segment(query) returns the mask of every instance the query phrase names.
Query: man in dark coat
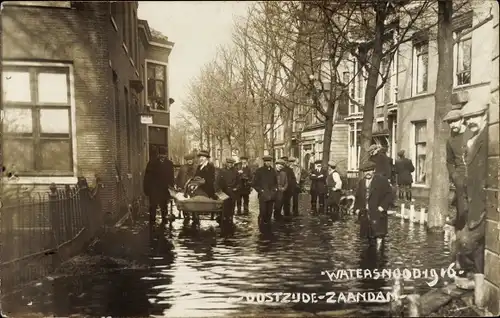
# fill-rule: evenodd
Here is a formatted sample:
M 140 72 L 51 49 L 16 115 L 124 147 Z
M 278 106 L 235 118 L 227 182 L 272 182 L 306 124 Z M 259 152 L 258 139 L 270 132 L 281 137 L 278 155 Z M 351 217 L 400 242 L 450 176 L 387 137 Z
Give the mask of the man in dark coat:
M 296 182 L 293 193 L 292 193 L 293 215 L 297 215 L 299 214 L 298 205 L 299 199 L 299 195 L 307 177 L 307 171 L 300 166 L 297 162 L 296 158 L 290 156 L 289 161 L 290 167 L 292 170 L 294 174 L 294 178 Z
M 221 191 L 225 193 L 229 198 L 225 199 L 223 205 L 223 215 L 222 224 L 232 224 L 233 222 L 234 212 L 237 198 L 239 194 L 238 189 L 240 182 L 240 177 L 238 172 L 234 166 L 235 160 L 231 158 L 226 158 L 226 165 L 220 172 L 218 176 L 217 184 Z
M 288 157 L 284 156 L 280 158 L 283 162 L 283 170 L 287 176 L 287 187 L 283 193 L 283 213 L 285 217 L 290 216 L 291 212 L 291 202 L 293 194 L 296 190 L 295 188 L 297 184 L 296 178 L 293 169 L 289 166 Z
M 202 150 L 198 153 L 199 163 L 196 169 L 195 173 L 195 177 L 201 177 L 205 182 L 198 188 L 202 191 L 210 198 L 215 200 L 218 198 L 215 194 L 215 168 L 213 164 L 209 160 L 210 156 L 208 151 Z
M 487 105 L 481 104 L 475 101 L 469 101 L 462 109 L 463 115 L 467 125 L 472 133 L 472 137 L 467 141 L 466 156 L 465 155 L 466 167 L 466 187 L 468 203 L 468 209 L 466 217 L 466 226 L 457 233 L 457 258 L 459 267 L 465 271 L 468 279 L 465 283 L 457 281 L 457 286 L 466 289 L 473 289 L 473 274 L 478 273 L 484 273 L 484 259 L 486 204 L 486 194 L 485 190 L 488 171 L 487 158 Z
M 454 187 L 454 193 L 453 204 L 456 208 L 456 216 L 449 215 L 447 222 L 455 227 L 456 230 L 461 230 L 465 226 L 468 207 L 466 180 L 466 171 L 467 171 L 465 159 L 467 145 L 467 141 L 472 137 L 472 133 L 465 124 L 461 109 L 455 108 L 446 114 L 443 120 L 449 124 L 451 131 L 451 135 L 446 144 L 447 169 L 449 173 L 450 180 Z
M 174 188 L 174 163 L 167 158 L 167 149 L 164 147 L 159 147 L 158 156 L 154 158 L 151 158 L 146 167 L 143 183 L 143 188 L 145 195 L 149 197 L 149 201 L 150 205 L 149 209 L 150 219 L 149 218 L 151 228 L 155 222 L 157 206 L 160 206 L 162 219 L 162 223 L 167 223 L 167 218 L 168 204 L 171 199 L 169 188 Z
M 252 172 L 248 164 L 248 158 L 243 155 L 240 159 L 238 170 L 239 178 L 240 181 L 237 198 L 237 214 L 242 214 L 242 205 L 243 207 L 243 213 L 248 215 L 249 211 L 249 196 L 251 192 Z
M 252 186 L 256 190 L 258 194 L 259 204 L 259 225 L 265 225 L 270 224 L 273 211 L 273 204 L 275 199 L 278 186 L 277 175 L 276 170 L 272 166 L 272 156 L 263 156 L 263 162 L 264 162 L 263 166 L 257 169 L 255 173 Z
M 376 165 L 371 161 L 367 161 L 358 169 L 365 175 L 360 181 L 357 190 L 354 208 L 359 217 L 360 227 L 360 236 L 369 240 L 371 244 L 376 243 L 379 250 L 384 238 L 387 234 L 388 230 L 388 220 L 387 211 L 392 201 L 392 190 L 387 177 L 375 173 Z
M 325 200 L 327 192 L 326 180 L 328 173 L 326 169 L 322 167 L 322 160 L 316 160 L 314 169 L 310 171 L 309 177 L 311 181 L 310 193 L 311 197 L 311 213 L 318 213 L 317 206 L 319 204 L 319 212 L 323 214 L 324 210 Z
M 411 186 L 413 182 L 412 173 L 416 170 L 411 160 L 405 157 L 405 151 L 401 149 L 398 153 L 398 159 L 395 164 L 395 171 L 397 178 L 398 189 L 399 199 L 403 200 L 405 199 L 411 202 L 412 198 Z
M 186 184 L 190 179 L 194 177 L 196 171 L 196 167 L 194 165 L 194 156 L 193 154 L 189 154 L 184 157 L 186 161 L 186 163 L 181 166 L 175 180 L 175 184 L 178 188 L 182 190 L 185 188 Z
M 340 175 L 337 170 L 337 164 L 331 160 L 328 164 L 328 175 L 326 181 L 328 190 L 327 207 L 327 211 L 332 215 L 336 217 L 338 216 L 340 200 L 342 195 L 342 181 Z

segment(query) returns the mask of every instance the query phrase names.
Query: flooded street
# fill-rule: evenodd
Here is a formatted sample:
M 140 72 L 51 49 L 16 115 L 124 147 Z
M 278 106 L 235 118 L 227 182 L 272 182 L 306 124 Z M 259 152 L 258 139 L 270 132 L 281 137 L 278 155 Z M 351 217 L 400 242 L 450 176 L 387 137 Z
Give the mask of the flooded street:
M 404 268 L 435 269 L 448 268 L 450 255 L 441 235 L 427 234 L 423 226 L 402 224 L 399 219 L 390 219 L 388 239 L 381 253 L 376 252 L 358 239 L 358 226 L 353 216 L 337 223 L 324 216 L 312 216 L 307 213 L 308 196 L 304 195 L 301 199 L 303 205 L 301 216 L 289 222 L 275 223 L 273 234 L 260 235 L 257 225 L 256 198 L 251 199 L 251 216 L 237 216 L 235 230 L 222 234 L 213 221 L 203 221 L 200 231 L 182 228 L 182 220 L 177 220 L 172 231 L 165 230 L 165 239 L 155 240 L 152 245 L 137 243 L 136 258 L 121 265 L 98 265 L 98 273 L 68 274 L 56 277 L 50 289 L 17 297 L 10 309 L 15 313 L 20 310 L 60 316 L 110 316 L 203 317 L 258 313 L 266 310 L 318 312 L 355 308 L 358 314 L 371 315 L 382 315 L 387 309 L 387 305 L 371 303 L 327 303 L 327 298 L 308 304 L 299 303 L 259 304 L 235 299 L 249 293 L 280 292 L 325 294 L 329 292 L 389 292 L 391 283 L 388 279 L 349 279 L 345 276 L 333 281 L 323 272 L 347 269 Z M 429 279 L 423 278 L 405 281 L 405 293 L 422 292 L 429 288 L 426 283 Z M 118 251 L 112 258 L 121 258 Z M 142 236 L 138 235 L 137 240 L 147 240 Z

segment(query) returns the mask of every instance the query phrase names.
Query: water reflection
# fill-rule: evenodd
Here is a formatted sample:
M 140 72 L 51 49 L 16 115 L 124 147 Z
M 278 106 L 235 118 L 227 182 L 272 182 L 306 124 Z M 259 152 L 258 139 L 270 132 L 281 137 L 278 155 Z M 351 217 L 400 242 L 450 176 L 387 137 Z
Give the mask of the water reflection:
M 255 304 L 234 301 L 236 297 L 249 293 L 269 292 L 312 293 L 323 294 L 328 292 L 367 291 L 388 291 L 392 282 L 386 280 L 365 278 L 359 279 L 330 279 L 322 272 L 347 269 L 422 268 L 439 268 L 449 264 L 448 248 L 442 244 L 442 237 L 427 233 L 422 227 L 401 225 L 399 219 L 390 219 L 388 239 L 379 253 L 358 238 L 358 225 L 353 217 L 348 217 L 344 220 L 336 221 L 326 216 L 314 216 L 306 213 L 308 201 L 303 199 L 302 215 L 291 221 L 273 223 L 273 231 L 260 233 L 257 227 L 256 202 L 251 200 L 252 216 L 237 216 L 234 228 L 218 229 L 213 221 L 203 221 L 199 230 L 182 226 L 182 220 L 177 220 L 172 229 L 157 233 L 152 237 L 144 259 L 146 269 L 126 270 L 111 274 L 74 278 L 81 286 L 68 287 L 68 279 L 60 281 L 59 289 L 54 289 L 54 299 L 61 298 L 55 306 L 64 310 L 58 310 L 58 315 L 83 314 L 91 316 L 110 316 L 201 317 L 256 313 L 262 313 L 266 310 L 278 310 L 289 309 L 312 312 L 358 307 L 364 315 L 381 314 L 385 309 L 375 304 L 327 304 L 325 300 L 314 304 Z M 424 280 L 408 280 L 405 284 L 406 291 L 427 288 Z M 72 293 L 80 295 L 76 299 L 66 296 Z M 46 307 L 43 312 L 51 312 Z

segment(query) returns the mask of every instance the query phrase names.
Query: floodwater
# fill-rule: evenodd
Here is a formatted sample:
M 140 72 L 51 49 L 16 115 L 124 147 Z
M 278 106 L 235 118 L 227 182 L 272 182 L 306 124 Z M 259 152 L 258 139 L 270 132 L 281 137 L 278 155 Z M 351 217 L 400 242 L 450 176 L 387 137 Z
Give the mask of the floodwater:
M 358 239 L 358 225 L 353 216 L 337 222 L 325 216 L 314 216 L 307 213 L 307 195 L 300 199 L 303 206 L 301 215 L 294 220 L 273 224 L 273 233 L 260 234 L 257 225 L 256 198 L 251 201 L 251 216 L 237 216 L 235 229 L 222 233 L 215 225 L 214 221 L 202 221 L 201 230 L 182 228 L 182 220 L 175 221 L 173 230 L 166 230 L 161 239 L 164 248 L 160 248 L 157 240 L 140 252 L 144 256 L 131 263 L 114 270 L 101 270 L 96 273 L 66 275 L 55 279 L 49 291 L 20 296 L 11 311 L 35 312 L 60 316 L 195 317 L 219 317 L 275 311 L 315 312 L 352 309 L 357 310 L 357 314 L 380 316 L 387 312 L 387 304 L 360 302 L 345 303 L 338 294 L 350 292 L 376 293 L 390 291 L 392 281 L 388 279 L 349 278 L 340 270 L 355 269 L 419 269 L 421 274 L 425 270 L 447 268 L 450 263 L 450 254 L 442 234 L 429 234 L 422 226 L 403 223 L 398 219 L 390 219 L 390 234 L 382 250 L 377 252 Z M 315 292 L 317 302 L 259 303 L 239 299 L 247 294 L 267 293 L 301 293 L 304 302 Z M 429 288 L 426 282 L 433 280 L 422 278 L 404 280 L 404 292 L 408 294 L 424 291 Z M 331 280 L 325 272 L 335 272 L 341 277 Z M 337 303 L 328 303 L 328 296 L 335 292 Z M 444 283 L 442 278 L 437 285 Z

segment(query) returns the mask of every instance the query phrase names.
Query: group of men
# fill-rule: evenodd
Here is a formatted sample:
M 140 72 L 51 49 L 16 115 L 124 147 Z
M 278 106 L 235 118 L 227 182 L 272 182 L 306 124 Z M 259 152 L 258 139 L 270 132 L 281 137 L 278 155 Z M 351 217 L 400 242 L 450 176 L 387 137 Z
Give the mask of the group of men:
M 485 191 L 487 174 L 487 105 L 474 101 L 458 104 L 442 119 L 451 127 L 451 135 L 446 145 L 447 167 L 451 181 L 454 187 L 454 195 L 453 204 L 456 209 L 456 215 L 449 215 L 446 222 L 454 227 L 456 234 L 455 263 L 464 272 L 457 281 L 457 286 L 467 289 L 474 288 L 473 274 L 482 274 L 484 270 L 484 253 L 485 235 L 486 195 Z

